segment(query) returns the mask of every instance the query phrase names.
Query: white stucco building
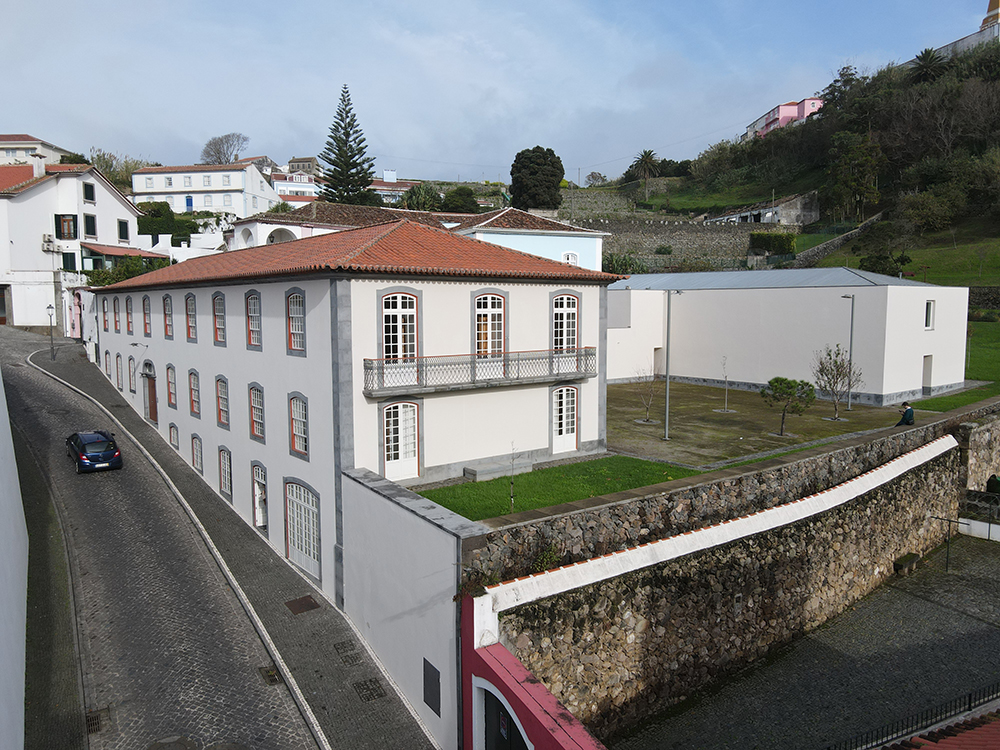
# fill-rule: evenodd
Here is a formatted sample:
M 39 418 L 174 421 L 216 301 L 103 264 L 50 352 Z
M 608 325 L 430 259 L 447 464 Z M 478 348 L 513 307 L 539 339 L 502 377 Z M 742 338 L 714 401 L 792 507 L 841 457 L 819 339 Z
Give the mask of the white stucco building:
M 100 365 L 119 391 L 238 513 L 265 535 L 278 552 L 314 580 L 358 626 L 443 747 L 457 747 L 458 713 L 457 619 L 452 589 L 438 587 L 441 580 L 455 584 L 454 545 L 420 549 L 421 561 L 436 555 L 445 561 L 431 590 L 429 578 L 405 595 L 423 597 L 421 608 L 402 621 L 390 611 L 399 603 L 388 593 L 372 589 L 373 568 L 400 562 L 383 554 L 395 530 L 369 506 L 344 499 L 345 471 L 364 468 L 405 486 L 465 475 L 482 476 L 509 471 L 513 450 L 519 471 L 552 457 L 585 455 L 605 450 L 604 333 L 606 286 L 617 277 L 521 253 L 411 222 L 400 221 L 186 261 L 97 291 Z M 430 708 L 420 698 L 424 659 L 440 674 L 442 705 Z M 133 318 L 115 314 L 131 308 Z
M 136 204 L 153 201 L 166 201 L 175 213 L 201 211 L 228 214 L 241 218 L 269 209 L 281 201 L 280 197 L 254 163 L 248 161 L 230 164 L 147 167 L 136 171 L 132 176 L 133 200 Z
M 140 211 L 94 167 L 87 165 L 46 165 L 36 159 L 32 165 L 0 167 L 0 324 L 23 326 L 49 326 L 47 307 L 53 304 L 55 328 L 73 336 L 73 297 L 69 289 L 86 285 L 87 281 L 81 271 L 113 265 L 116 258 L 126 255 L 161 258 L 166 256 L 136 247 L 141 243 L 148 247 L 150 238 L 137 235 L 137 218 Z
M 29 164 L 36 158 L 40 158 L 46 164 L 59 164 L 63 156 L 68 156 L 71 152 L 28 134 L 0 134 L 0 165 L 19 164 Z
M 604 233 L 581 228 L 512 208 L 507 208 L 480 214 L 462 214 L 438 212 L 425 212 L 379 207 L 346 205 L 317 201 L 296 210 L 282 214 L 258 214 L 234 223 L 230 247 L 236 249 L 292 240 L 402 219 L 448 230 L 456 234 L 488 242 L 553 260 L 593 270 L 601 270 Z
M 853 396 L 858 401 L 882 406 L 960 388 L 964 381 L 968 288 L 943 287 L 844 268 L 636 275 L 609 286 L 608 379 L 613 383 L 664 372 L 665 328 L 668 293 L 673 321 L 670 328 L 670 379 L 721 386 L 727 374 L 732 387 L 758 389 L 776 376 L 813 381 L 811 366 L 816 352 L 840 344 L 845 350 L 850 347 L 852 302 L 854 307 L 853 361 L 862 368 L 864 383 Z

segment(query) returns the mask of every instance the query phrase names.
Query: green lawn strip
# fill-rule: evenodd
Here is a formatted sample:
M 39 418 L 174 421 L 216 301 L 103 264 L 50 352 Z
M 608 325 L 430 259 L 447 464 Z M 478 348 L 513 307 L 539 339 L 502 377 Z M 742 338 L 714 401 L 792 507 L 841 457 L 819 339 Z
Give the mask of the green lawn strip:
M 697 471 L 678 467 L 673 465 L 621 456 L 610 456 L 594 460 L 552 467 L 514 476 L 514 512 L 536 509 L 697 475 Z M 423 496 L 471 520 L 481 520 L 511 513 L 510 498 L 511 477 L 502 477 L 490 481 L 456 485 L 420 492 Z
M 817 234 L 802 234 L 796 235 L 795 242 L 795 252 L 797 254 L 833 239 L 840 235 L 829 233 L 819 233 Z
M 984 322 L 972 322 L 968 324 L 971 335 L 968 340 L 969 352 L 966 379 L 991 382 L 984 386 L 959 393 L 922 400 L 914 404 L 916 408 L 943 412 L 968 405 L 1000 394 L 1000 323 Z

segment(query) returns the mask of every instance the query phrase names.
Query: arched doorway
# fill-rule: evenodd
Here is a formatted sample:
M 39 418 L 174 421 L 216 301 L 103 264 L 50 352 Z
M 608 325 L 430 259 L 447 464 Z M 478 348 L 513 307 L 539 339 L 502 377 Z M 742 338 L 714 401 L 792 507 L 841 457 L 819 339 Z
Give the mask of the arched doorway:
M 285 228 L 279 228 L 274 230 L 268 235 L 266 243 L 269 244 L 274 244 L 291 241 L 297 239 L 291 231 Z

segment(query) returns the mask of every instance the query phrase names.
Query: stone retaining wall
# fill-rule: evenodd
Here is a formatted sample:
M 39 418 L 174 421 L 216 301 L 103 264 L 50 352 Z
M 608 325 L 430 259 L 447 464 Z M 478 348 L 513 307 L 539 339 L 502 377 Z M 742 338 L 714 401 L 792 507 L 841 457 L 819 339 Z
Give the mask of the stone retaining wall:
M 969 308 L 982 308 L 987 309 L 1000 310 L 1000 287 L 992 286 L 990 287 L 970 287 L 969 292 Z
M 800 253 L 789 267 L 796 268 L 802 268 L 811 267 L 846 244 L 856 239 L 874 223 L 881 220 L 882 214 L 878 213 L 870 219 L 861 224 L 858 228 L 830 240 Z
M 908 552 L 926 553 L 945 538 L 945 525 L 928 516 L 956 517 L 959 498 L 960 451 L 956 449 L 826 514 L 722 547 L 652 567 L 516 609 L 501 618 L 501 640 L 563 704 L 602 740 L 747 664 L 838 613 L 893 575 L 893 560 Z

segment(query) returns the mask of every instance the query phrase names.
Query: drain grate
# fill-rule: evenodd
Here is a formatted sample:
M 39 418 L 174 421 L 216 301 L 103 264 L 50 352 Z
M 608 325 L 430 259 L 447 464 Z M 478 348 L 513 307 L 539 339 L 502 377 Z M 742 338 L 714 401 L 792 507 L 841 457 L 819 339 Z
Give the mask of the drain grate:
M 311 595 L 308 595 L 292 600 L 285 603 L 291 612 L 296 615 L 300 614 L 304 612 L 319 608 L 319 605 Z
M 278 685 L 283 683 L 283 679 L 276 667 L 272 666 L 259 667 L 259 671 L 266 685 Z
M 356 650 L 356 644 L 352 641 L 342 641 L 334 644 L 335 649 L 345 665 L 352 666 L 362 663 L 363 659 L 362 653 Z
M 86 722 L 87 734 L 91 735 L 99 733 L 107 727 L 110 721 L 110 712 L 109 708 L 105 708 L 92 711 L 86 713 Z
M 356 647 L 354 641 L 342 641 L 334 644 L 334 647 L 337 653 L 342 656 L 346 653 L 354 651 Z
M 363 702 L 370 702 L 386 696 L 385 691 L 377 679 L 371 679 L 353 683 L 354 688 Z

